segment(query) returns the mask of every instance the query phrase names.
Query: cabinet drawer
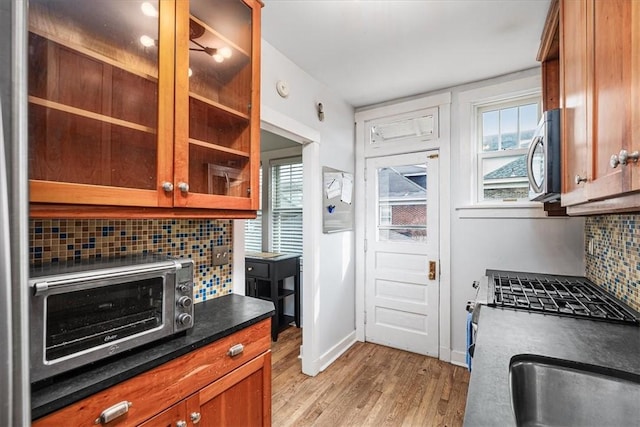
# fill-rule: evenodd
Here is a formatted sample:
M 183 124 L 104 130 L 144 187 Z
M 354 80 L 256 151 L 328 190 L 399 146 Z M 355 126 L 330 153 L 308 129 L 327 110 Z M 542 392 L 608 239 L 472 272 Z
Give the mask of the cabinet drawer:
M 269 264 L 265 263 L 247 261 L 245 262 L 246 268 L 246 274 L 252 277 L 269 278 Z
M 107 425 L 112 426 L 136 425 L 152 417 L 270 349 L 270 318 L 182 356 L 151 370 L 91 396 L 34 422 L 34 427 L 67 425 L 82 426 L 92 426 L 103 410 L 124 401 L 133 403 L 127 412 Z M 243 351 L 233 357 L 228 354 L 229 350 L 239 344 L 243 346 Z

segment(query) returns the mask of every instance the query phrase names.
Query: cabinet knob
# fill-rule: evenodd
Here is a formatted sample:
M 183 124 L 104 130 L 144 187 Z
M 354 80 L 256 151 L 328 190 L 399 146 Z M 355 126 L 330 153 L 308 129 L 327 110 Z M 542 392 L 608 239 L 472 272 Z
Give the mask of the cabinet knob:
M 201 414 L 198 412 L 192 412 L 190 415 L 191 420 L 193 424 L 198 424 L 201 419 Z
M 170 182 L 163 182 L 162 187 L 162 189 L 166 192 L 172 192 L 174 188 L 173 184 Z
M 189 185 L 188 184 L 184 182 L 180 182 L 178 185 L 179 190 L 184 193 L 188 193 L 189 189 Z
M 610 161 L 609 163 L 611 167 L 615 169 L 621 162 L 624 166 L 625 163 L 622 163 L 621 157 L 620 159 L 619 156 L 615 154 L 614 154 L 610 157 Z M 623 149 L 621 152 L 621 156 L 622 155 L 622 151 L 624 151 Z
M 586 177 L 582 177 L 578 175 L 576 175 L 574 179 L 576 185 L 580 185 L 579 184 L 587 181 L 587 179 Z
M 187 427 L 187 422 L 182 420 L 180 420 L 176 422 L 176 427 Z
M 618 155 L 619 161 L 622 165 L 626 165 L 630 162 L 632 162 L 636 163 L 640 157 L 640 153 L 639 151 L 635 151 L 629 154 L 627 150 L 622 149 Z M 614 155 L 613 154 L 612 159 L 616 156 Z

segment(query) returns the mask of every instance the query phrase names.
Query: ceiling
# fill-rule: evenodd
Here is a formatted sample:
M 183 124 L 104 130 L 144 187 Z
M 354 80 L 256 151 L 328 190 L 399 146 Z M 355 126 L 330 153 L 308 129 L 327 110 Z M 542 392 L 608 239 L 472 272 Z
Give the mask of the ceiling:
M 535 60 L 550 0 L 264 0 L 265 6 L 262 12 L 262 37 L 301 68 L 356 108 L 485 79 L 533 67 L 538 64 Z

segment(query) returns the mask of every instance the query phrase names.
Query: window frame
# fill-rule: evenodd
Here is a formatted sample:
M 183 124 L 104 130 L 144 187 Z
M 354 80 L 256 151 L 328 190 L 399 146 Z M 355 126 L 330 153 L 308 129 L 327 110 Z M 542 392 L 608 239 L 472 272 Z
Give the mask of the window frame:
M 483 85 L 471 85 L 468 89 L 464 89 L 454 95 L 457 115 L 453 116 L 455 132 L 452 141 L 454 148 L 452 154 L 452 185 L 456 187 L 454 194 L 456 195 L 453 207 L 458 218 L 547 218 L 541 202 L 489 202 L 477 203 L 477 169 L 476 108 L 493 103 L 498 104 L 512 99 L 536 96 L 541 96 L 542 91 L 539 70 L 529 70 L 509 79 L 505 78 L 496 79 Z M 455 153 L 459 154 L 457 163 Z
M 514 199 L 484 199 L 485 182 L 484 184 L 483 161 L 486 159 L 493 159 L 515 157 L 526 155 L 530 147 L 518 148 L 504 150 L 488 151 L 483 151 L 483 125 L 482 114 L 486 112 L 506 110 L 515 107 L 519 107 L 532 104 L 537 104 L 537 123 L 542 115 L 542 102 L 541 93 L 517 96 L 512 96 L 486 103 L 479 103 L 475 105 L 473 112 L 475 121 L 475 125 L 473 134 L 475 156 L 475 186 L 474 203 L 478 205 L 496 205 L 509 204 L 509 206 L 530 204 L 528 198 Z
M 269 201 L 268 229 L 269 237 L 269 244 L 268 246 L 270 251 L 275 251 L 274 238 L 274 211 L 275 213 L 274 204 L 274 193 L 273 195 L 274 188 L 273 184 L 274 176 L 273 170 L 276 166 L 299 164 L 303 167 L 302 156 L 290 156 L 292 157 L 276 158 L 269 160 L 269 187 L 268 191 Z M 302 217 L 304 206 L 302 203 L 299 209 L 300 214 Z M 303 242 L 302 233 L 302 226 L 301 229 L 301 240 L 300 244 L 302 249 Z M 288 210 L 297 212 L 298 208 Z M 301 249 L 300 254 L 302 265 L 302 251 Z

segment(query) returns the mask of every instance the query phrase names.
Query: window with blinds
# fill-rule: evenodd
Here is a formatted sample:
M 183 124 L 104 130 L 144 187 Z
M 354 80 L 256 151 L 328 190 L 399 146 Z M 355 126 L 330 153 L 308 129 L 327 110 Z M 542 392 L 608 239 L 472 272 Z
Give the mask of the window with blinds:
M 279 253 L 290 253 L 302 255 L 303 251 L 303 238 L 302 234 L 303 220 L 303 171 L 302 158 L 291 158 L 271 161 L 271 203 L 272 251 Z
M 262 167 L 259 168 L 259 183 L 258 187 L 259 191 L 259 210 L 257 211 L 257 215 L 255 219 L 250 219 L 245 221 L 245 252 L 262 252 L 262 210 Z

